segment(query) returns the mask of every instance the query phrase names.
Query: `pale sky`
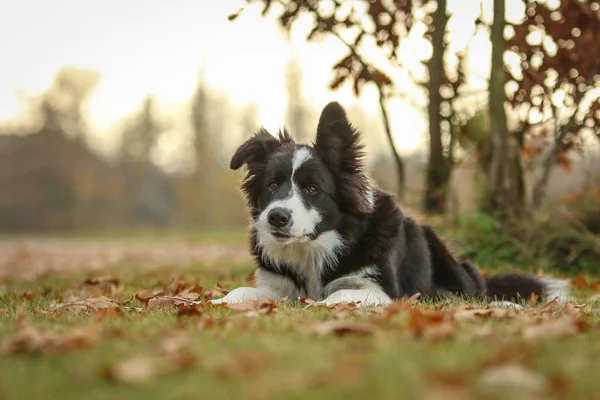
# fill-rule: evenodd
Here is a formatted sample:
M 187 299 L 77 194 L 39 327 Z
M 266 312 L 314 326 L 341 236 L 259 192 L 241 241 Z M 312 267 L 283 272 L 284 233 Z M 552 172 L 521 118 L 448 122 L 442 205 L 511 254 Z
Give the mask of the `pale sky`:
M 21 94 L 35 95 L 49 87 L 56 72 L 65 65 L 94 69 L 101 73 L 100 82 L 88 105 L 88 116 L 95 139 L 99 145 L 110 140 L 107 133 L 111 126 L 136 109 L 147 93 L 154 94 L 162 107 L 174 109 L 188 101 L 195 89 L 200 69 L 204 68 L 207 81 L 212 88 L 226 93 L 234 105 L 241 107 L 250 102 L 258 104 L 260 122 L 274 131 L 282 126 L 285 109 L 285 65 L 292 53 L 304 69 L 304 95 L 317 110 L 333 99 L 349 106 L 355 101 L 349 88 L 331 93 L 327 88 L 333 63 L 346 53 L 344 47 L 332 37 L 318 43 L 307 44 L 304 39 L 308 21 L 300 22 L 289 43 L 281 33 L 274 18 L 260 18 L 261 5 L 250 6 L 235 22 L 229 22 L 226 17 L 244 4 L 243 0 L 202 1 L 198 0 L 101 0 L 21 0 L 0 3 L 0 120 L 10 119 L 25 112 Z M 389 103 L 395 139 L 404 153 L 423 146 L 423 134 L 428 124 L 420 113 L 401 100 Z M 450 22 L 452 46 L 462 47 L 472 33 L 472 21 L 479 11 L 479 0 L 451 0 L 448 8 L 456 15 Z M 480 35 L 472 42 L 470 56 L 474 87 L 482 86 L 489 69 L 489 43 L 486 35 Z M 403 54 L 407 63 L 414 63 L 412 54 L 427 55 L 430 50 L 425 42 L 408 42 Z M 379 114 L 376 91 L 369 89 L 360 100 L 367 114 Z M 521 12 L 520 0 L 509 1 L 508 14 Z M 411 88 L 401 73 L 397 80 L 401 88 Z M 485 6 L 487 16 L 491 14 L 491 0 Z

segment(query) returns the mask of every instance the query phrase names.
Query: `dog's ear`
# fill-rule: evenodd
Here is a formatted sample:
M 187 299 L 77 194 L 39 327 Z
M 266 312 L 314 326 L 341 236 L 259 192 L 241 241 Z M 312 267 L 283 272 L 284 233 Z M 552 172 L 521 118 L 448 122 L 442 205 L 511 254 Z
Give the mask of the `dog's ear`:
M 322 112 L 318 123 L 315 148 L 326 162 L 333 170 L 351 173 L 355 172 L 362 167 L 362 160 L 363 154 L 358 131 L 350 124 L 345 111 L 339 103 L 335 102 L 331 102 L 325 106 Z
M 236 170 L 246 164 L 248 165 L 248 169 L 253 169 L 253 166 L 264 163 L 270 154 L 277 150 L 283 143 L 291 141 L 291 139 L 286 131 L 280 133 L 278 138 L 271 135 L 266 129 L 262 128 L 237 149 L 230 162 L 230 168 Z
M 373 205 L 371 200 L 372 192 L 369 182 L 363 170 L 363 160 L 364 154 L 359 132 L 350 123 L 343 107 L 338 102 L 331 102 L 324 107 L 319 119 L 315 144 L 315 150 L 338 178 L 340 195 L 350 206 L 352 212 L 367 213 L 372 211 Z

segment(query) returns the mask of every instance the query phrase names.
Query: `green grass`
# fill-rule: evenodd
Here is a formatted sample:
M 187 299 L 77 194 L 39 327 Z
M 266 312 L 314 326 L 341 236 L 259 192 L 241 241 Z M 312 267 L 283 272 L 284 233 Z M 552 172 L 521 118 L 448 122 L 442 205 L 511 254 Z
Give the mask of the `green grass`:
M 436 339 L 414 336 L 408 311 L 390 315 L 361 313 L 353 311 L 339 312 L 284 303 L 272 314 L 255 316 L 224 308 L 202 309 L 202 317 L 179 317 L 175 307 L 129 312 L 100 318 L 100 314 L 44 313 L 56 301 L 73 294 L 83 298 L 100 295 L 82 283 L 90 276 L 85 270 L 67 275 L 56 274 L 31 282 L 13 281 L 0 287 L 0 341 L 8 340 L 21 330 L 16 314 L 26 292 L 36 294 L 26 305 L 29 325 L 43 332 L 60 332 L 67 336 L 73 329 L 100 324 L 100 340 L 88 348 L 63 350 L 56 354 L 24 353 L 4 355 L 0 359 L 0 399 L 233 399 L 398 399 L 457 398 L 510 399 L 521 398 L 592 398 L 600 391 L 600 331 L 593 327 L 600 319 L 597 304 L 589 304 L 583 309 L 592 329 L 560 339 L 543 336 L 534 340 L 526 340 L 517 331 L 523 326 L 514 321 L 479 321 L 459 324 L 453 337 Z M 148 269 L 141 266 L 122 265 L 95 275 L 111 275 L 123 282 L 123 290 L 114 299 L 124 303 L 140 290 L 160 289 L 174 278 L 209 289 L 220 283 L 232 288 L 244 284 L 253 266 L 223 262 Z M 187 339 L 182 351 L 197 360 L 195 364 L 140 384 L 118 382 L 107 377 L 107 367 L 139 355 L 158 354 L 165 341 L 179 335 Z M 503 356 L 507 364 L 519 364 L 548 381 L 542 394 L 524 390 L 520 398 L 511 391 L 517 384 L 498 389 L 482 383 L 486 365 L 496 365 Z M 316 335 L 314 326 L 332 320 L 367 323 L 378 328 L 375 335 Z M 483 339 L 473 339 L 474 332 L 489 323 L 496 335 Z M 450 304 L 425 304 L 417 308 L 438 307 L 443 314 L 462 304 L 457 301 Z M 142 304 L 134 300 L 129 305 L 142 308 Z M 588 294 L 579 292 L 580 302 Z
M 152 243 L 155 242 L 199 242 L 211 244 L 215 243 L 222 244 L 245 245 L 247 242 L 247 229 L 244 227 L 233 228 L 235 227 L 215 227 L 211 228 L 203 227 L 195 229 L 184 229 L 180 228 L 168 229 L 158 229 L 126 228 L 118 229 L 112 228 L 104 230 L 100 229 L 57 232 L 40 232 L 38 237 L 62 239 L 92 240 L 101 242 L 106 241 L 119 241 L 124 242 L 131 241 Z M 0 239 L 4 238 L 13 239 L 21 237 L 31 237 L 32 233 L 26 232 L 21 235 L 13 233 L 9 234 L 0 232 Z

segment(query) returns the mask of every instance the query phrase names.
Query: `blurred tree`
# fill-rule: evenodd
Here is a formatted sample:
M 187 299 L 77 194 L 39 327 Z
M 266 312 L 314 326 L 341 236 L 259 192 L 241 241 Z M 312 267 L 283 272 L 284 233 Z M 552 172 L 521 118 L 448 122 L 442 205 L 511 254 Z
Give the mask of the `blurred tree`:
M 207 86 L 202 74 L 201 74 L 194 93 L 190 102 L 190 107 L 191 123 L 195 154 L 196 166 L 195 170 L 198 177 L 207 176 L 210 172 L 210 166 L 214 159 L 214 147 L 213 138 L 210 133 L 210 119 L 211 107 Z
M 127 183 L 132 210 L 132 220 L 143 225 L 166 227 L 170 225 L 173 215 L 173 193 L 168 177 L 152 162 L 152 152 L 161 135 L 166 131 L 166 125 L 160 121 L 156 115 L 154 98 L 149 94 L 143 101 L 138 111 L 127 120 L 122 136 L 120 152 L 122 165 Z
M 429 121 L 429 160 L 427 166 L 427 175 L 424 200 L 424 209 L 428 212 L 445 212 L 448 189 L 450 181 L 453 148 L 449 150 L 447 158 L 444 154 L 444 148 L 442 142 L 442 117 L 441 113 L 442 99 L 441 88 L 445 74 L 444 67 L 444 55 L 446 26 L 448 19 L 446 8 L 446 0 L 438 0 L 436 9 L 433 15 L 433 23 L 429 25 L 428 33 L 431 37 L 432 49 L 432 55 L 427 64 L 429 76 L 429 101 L 428 105 Z
M 524 156 L 530 158 L 542 154 L 544 158 L 540 176 L 534 184 L 532 203 L 534 210 L 542 204 L 552 169 L 557 163 L 566 169 L 570 168 L 568 152 L 580 148 L 586 132 L 591 133 L 600 138 L 600 49 L 597 42 L 600 35 L 600 0 L 562 0 L 558 2 L 524 0 L 526 11 L 523 21 L 510 25 L 513 34 L 507 41 L 507 49 L 518 56 L 520 63 L 516 68 L 510 69 L 507 78 L 509 90 L 509 104 L 521 118 L 521 126 L 514 136 L 521 146 Z
M 334 77 L 330 84 L 331 89 L 336 89 L 348 81 L 352 85 L 355 95 L 360 94 L 365 84 L 370 83 L 375 84 L 379 92 L 381 112 L 388 143 L 394 157 L 398 173 L 399 187 L 401 194 L 403 189 L 404 173 L 403 163 L 394 143 L 386 103 L 387 98 L 393 93 L 393 84 L 391 79 L 382 69 L 367 61 L 358 51 L 367 37 L 374 38 L 390 60 L 398 64 L 396 55 L 400 36 L 405 34 L 412 24 L 411 1 L 406 1 L 397 7 L 387 8 L 381 0 L 356 3 L 328 2 L 297 0 L 286 1 L 258 0 L 247 0 L 247 3 L 260 3 L 264 4 L 263 17 L 275 3 L 283 8 L 278 21 L 288 31 L 301 14 L 306 13 L 313 17 L 314 25 L 307 38 L 309 41 L 315 39 L 321 34 L 333 34 L 348 50 L 348 54 L 333 66 Z M 358 28 L 353 41 L 346 41 L 340 31 L 350 28 Z M 366 30 L 361 21 L 366 19 L 369 24 L 374 25 L 374 30 Z M 237 19 L 243 8 L 236 13 L 229 15 L 230 20 Z M 396 22 L 406 29 L 397 29 Z M 387 16 L 382 19 L 378 18 L 383 13 Z M 389 22 L 381 23 L 386 17 Z M 401 24 L 404 20 L 406 25 Z
M 311 140 L 312 128 L 316 122 L 313 119 L 313 114 L 307 102 L 304 97 L 303 88 L 303 73 L 298 61 L 292 58 L 287 62 L 286 70 L 287 107 L 285 117 L 285 124 L 295 139 L 301 143 L 307 143 Z
M 85 103 L 92 93 L 100 76 L 94 71 L 63 67 L 56 75 L 50 88 L 29 100 L 28 120 L 36 120 L 36 127 L 24 127 L 17 131 L 3 132 L 4 145 L 0 147 L 0 223 L 1 229 L 58 230 L 95 227 L 122 222 L 121 206 L 123 198 L 123 183 L 118 171 L 90 149 L 86 142 L 87 125 L 85 115 Z
M 419 90 L 428 91 L 429 105 L 430 150 L 424 206 L 429 212 L 444 211 L 446 204 L 446 198 L 453 165 L 453 147 L 455 143 L 450 126 L 454 119 L 452 109 L 459 94 L 458 90 L 465 81 L 459 61 L 456 73 L 450 78 L 444 58 L 446 52 L 445 29 L 448 18 L 445 0 L 403 0 L 399 1 L 363 0 L 353 2 L 289 0 L 247 0 L 247 3 L 263 3 L 263 16 L 277 4 L 281 11 L 278 18 L 281 25 L 288 31 L 301 14 L 312 16 L 313 26 L 307 37 L 309 41 L 325 34 L 334 35 L 346 48 L 348 53 L 333 66 L 333 77 L 329 88 L 336 89 L 347 83 L 351 84 L 356 95 L 360 95 L 365 84 L 374 84 L 379 94 L 379 103 L 384 130 L 396 165 L 400 198 L 404 192 L 405 172 L 404 162 L 397 151 L 393 138 L 387 104 L 388 98 L 400 96 L 390 75 L 401 72 L 411 77 Z M 429 60 L 425 60 L 430 80 L 417 79 L 411 70 L 403 64 L 398 55 L 402 38 L 421 31 L 423 24 L 427 27 L 424 37 L 432 44 L 433 52 Z M 363 48 L 374 45 L 378 48 L 386 62 L 375 64 L 362 55 Z M 229 16 L 234 21 L 243 9 Z M 440 93 L 444 89 L 451 94 L 445 96 Z
M 97 71 L 72 67 L 62 67 L 55 76 L 52 86 L 40 96 L 32 98 L 30 107 L 33 115 L 40 120 L 44 128 L 51 131 L 60 131 L 67 135 L 74 137 L 81 137 L 87 128 L 84 116 L 84 108 L 87 101 L 93 93 L 100 79 L 100 75 Z
M 505 0 L 494 0 L 493 7 L 493 22 L 490 35 L 492 45 L 491 68 L 489 82 L 489 120 L 491 144 L 491 160 L 487 169 L 487 179 L 490 196 L 490 204 L 492 209 L 501 211 L 506 215 L 513 215 L 518 208 L 518 198 L 515 194 L 515 181 L 511 179 L 509 156 L 510 150 L 505 104 L 506 98 L 504 86 L 505 82 L 505 72 L 503 58 L 505 50 L 504 32 L 505 28 Z

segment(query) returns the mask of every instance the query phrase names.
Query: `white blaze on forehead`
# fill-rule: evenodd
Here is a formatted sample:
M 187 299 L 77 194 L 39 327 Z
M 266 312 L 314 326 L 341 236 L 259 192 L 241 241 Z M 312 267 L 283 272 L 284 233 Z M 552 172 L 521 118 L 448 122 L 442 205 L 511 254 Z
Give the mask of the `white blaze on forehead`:
M 312 158 L 312 156 L 309 148 L 303 147 L 296 150 L 292 158 L 291 190 L 285 199 L 273 201 L 261 214 L 256 225 L 259 232 L 269 230 L 268 221 L 268 214 L 273 208 L 280 207 L 285 208 L 291 211 L 291 221 L 290 235 L 296 237 L 308 235 L 314 232 L 318 223 L 321 222 L 321 216 L 317 209 L 311 208 L 307 208 L 302 198 L 301 189 L 294 180 L 294 173 L 307 161 Z
M 292 162 L 292 178 L 295 172 L 303 163 L 312 158 L 312 156 L 309 149 L 304 147 L 303 148 L 297 149 L 294 153 L 293 159 Z

